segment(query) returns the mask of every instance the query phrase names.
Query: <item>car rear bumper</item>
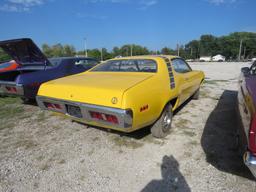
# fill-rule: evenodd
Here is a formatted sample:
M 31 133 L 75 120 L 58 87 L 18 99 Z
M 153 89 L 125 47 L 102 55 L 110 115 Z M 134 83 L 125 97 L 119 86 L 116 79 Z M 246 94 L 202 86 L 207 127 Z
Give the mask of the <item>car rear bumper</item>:
M 128 109 L 128 110 L 114 108 L 108 107 L 89 104 L 71 101 L 69 101 L 58 99 L 41 96 L 37 96 L 36 99 L 37 102 L 39 107 L 44 110 L 48 110 L 64 114 L 76 120 L 81 121 L 87 124 L 102 127 L 119 130 L 122 131 L 126 132 L 130 132 L 131 128 L 132 128 L 133 116 L 132 111 Z M 110 115 L 114 115 L 118 120 L 118 124 L 111 123 L 105 120 L 101 120 L 93 118 L 92 117 L 90 113 L 92 112 L 96 112 Z M 75 107 L 80 109 L 79 115 L 76 115 L 72 114 L 68 111 L 70 107 L 70 106 Z M 46 106 L 50 103 L 51 104 L 56 104 L 60 107 L 56 108 L 50 108 Z
M 23 85 L 19 84 L 17 84 L 14 82 L 0 81 L 0 93 L 3 93 L 5 95 L 14 95 L 23 96 L 24 94 L 24 89 Z
M 247 151 L 246 153 L 245 151 L 244 157 L 244 161 L 245 165 L 249 168 L 251 172 L 254 176 L 256 179 L 256 156 L 251 153 L 252 152 Z

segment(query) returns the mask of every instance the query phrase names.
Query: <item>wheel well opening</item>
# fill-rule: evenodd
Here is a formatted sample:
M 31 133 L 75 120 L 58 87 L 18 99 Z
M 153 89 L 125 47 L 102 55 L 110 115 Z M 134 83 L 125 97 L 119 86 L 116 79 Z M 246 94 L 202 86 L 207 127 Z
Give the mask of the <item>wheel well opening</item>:
M 179 98 L 174 98 L 169 101 L 169 102 L 172 106 L 174 108 L 177 102 L 177 99 Z

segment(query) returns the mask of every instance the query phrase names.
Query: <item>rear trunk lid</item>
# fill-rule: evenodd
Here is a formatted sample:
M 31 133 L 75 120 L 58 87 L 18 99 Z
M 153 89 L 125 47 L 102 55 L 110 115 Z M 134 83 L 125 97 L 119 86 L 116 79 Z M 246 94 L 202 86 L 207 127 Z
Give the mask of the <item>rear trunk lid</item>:
M 24 38 L 22 39 L 16 39 L 10 40 L 0 41 L 0 47 L 14 60 L 19 64 L 24 66 L 27 65 L 41 65 L 45 66 L 50 65 L 50 63 L 46 56 L 45 56 L 32 40 L 28 38 Z
M 122 108 L 122 98 L 125 91 L 139 83 L 153 76 L 152 74 L 133 73 L 93 72 L 86 72 L 81 74 L 71 76 L 59 79 L 42 84 L 39 90 L 38 95 L 43 96 L 71 101 L 98 105 L 111 107 L 118 108 Z

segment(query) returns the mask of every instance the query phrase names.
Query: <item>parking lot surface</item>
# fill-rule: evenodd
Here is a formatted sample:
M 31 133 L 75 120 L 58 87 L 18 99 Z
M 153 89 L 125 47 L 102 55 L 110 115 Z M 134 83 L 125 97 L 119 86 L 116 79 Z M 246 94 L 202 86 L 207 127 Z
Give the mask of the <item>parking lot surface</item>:
M 164 139 L 158 139 L 151 137 L 149 127 L 131 134 L 124 134 L 84 125 L 50 112 L 44 112 L 34 105 L 23 105 L 19 98 L 0 97 L 0 191 L 16 192 L 53 191 L 69 192 L 74 191 L 127 192 L 140 191 L 144 192 L 157 191 L 180 191 L 184 192 L 195 191 L 219 191 L 256 192 L 256 186 L 255 181 L 248 169 L 244 166 L 242 158 L 237 149 L 236 130 L 239 125 L 236 109 L 237 101 L 237 80 L 242 66 L 248 65 L 248 63 L 190 63 L 193 69 L 203 70 L 207 76 L 201 89 L 200 100 L 190 100 L 174 114 L 172 132 Z

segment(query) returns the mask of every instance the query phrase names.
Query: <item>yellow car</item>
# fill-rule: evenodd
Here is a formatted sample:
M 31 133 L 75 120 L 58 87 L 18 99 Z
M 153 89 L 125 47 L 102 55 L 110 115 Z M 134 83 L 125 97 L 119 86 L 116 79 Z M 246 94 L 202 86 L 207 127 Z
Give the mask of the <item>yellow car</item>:
M 200 86 L 204 79 L 204 73 L 200 71 L 193 71 L 187 63 L 182 58 L 175 56 L 161 56 L 146 56 L 126 57 L 109 60 L 97 66 L 86 72 L 55 80 L 42 84 L 38 92 L 37 101 L 38 105 L 43 109 L 65 114 L 71 117 L 75 120 L 83 122 L 87 124 L 127 132 L 131 132 L 147 126 L 152 125 L 151 132 L 153 136 L 161 138 L 167 135 L 171 127 L 173 111 L 185 101 L 191 97 L 198 98 Z

